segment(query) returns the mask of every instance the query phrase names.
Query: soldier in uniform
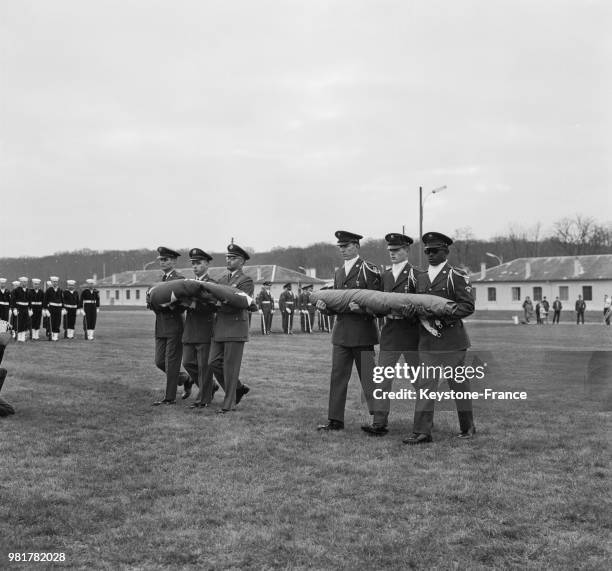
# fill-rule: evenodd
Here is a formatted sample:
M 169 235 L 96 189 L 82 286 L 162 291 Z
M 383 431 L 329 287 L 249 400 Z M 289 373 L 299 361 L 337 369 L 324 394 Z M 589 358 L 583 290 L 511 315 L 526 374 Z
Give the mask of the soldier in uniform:
M 375 387 L 372 380 L 373 369 L 375 365 L 374 352 L 374 345 L 378 344 L 378 330 L 374 316 L 366 312 L 356 303 L 350 303 L 351 313 L 338 314 L 332 334 L 332 367 L 330 383 L 328 422 L 318 426 L 318 430 L 342 430 L 344 426 L 344 414 L 348 384 L 354 363 L 357 369 L 370 414 L 374 416 L 374 424 L 386 424 L 386 418 L 383 412 L 375 410 L 373 392 Z M 334 289 L 365 289 L 380 290 L 382 286 L 380 271 L 376 266 L 363 260 L 359 255 L 361 235 L 339 229 L 335 234 L 340 252 L 345 262 L 334 274 Z M 316 307 L 321 311 L 329 313 L 324 302 L 319 300 Z
M 41 280 L 37 278 L 32 278 L 32 288 L 28 292 L 28 297 L 30 304 L 30 308 L 32 313 L 31 318 L 31 340 L 39 340 L 39 336 L 41 324 L 43 305 L 44 293 L 42 289 L 40 288 Z
M 194 383 L 201 389 L 197 402 L 192 404 L 190 408 L 197 408 L 208 405 L 204 401 L 204 381 L 208 366 L 214 319 L 214 315 L 216 311 L 216 298 L 210 295 L 203 299 L 198 301 L 191 307 L 187 309 L 182 339 L 183 347 L 183 365 L 190 377 L 190 381 L 185 381 L 183 398 L 187 398 L 191 392 L 191 388 Z M 196 280 L 206 282 L 213 282 L 208 273 L 209 264 L 212 258 L 208 253 L 198 248 L 193 248 L 188 252 Z
M 78 303 L 79 314 L 83 316 L 83 327 L 86 340 L 94 340 L 94 336 L 97 320 L 97 313 L 99 312 L 100 302 L 99 292 L 95 287 L 95 280 L 90 278 L 86 280 L 87 287 L 82 292 Z
M 282 328 L 284 333 L 291 335 L 293 334 L 293 321 L 296 302 L 296 298 L 292 291 L 292 283 L 288 283 L 283 286 L 284 290 L 279 297 L 279 307 L 282 317 Z
M 300 325 L 302 333 L 312 333 L 312 320 L 308 309 L 313 307 L 313 305 L 310 301 L 310 285 L 306 285 L 302 287 L 297 299 L 297 305 L 300 316 Z
M 10 309 L 11 291 L 6 288 L 7 279 L 2 277 L 0 280 L 0 320 L 10 322 Z
M 63 293 L 63 301 L 65 313 L 64 318 L 64 338 L 70 339 L 74 339 L 74 335 L 77 312 L 79 304 L 79 295 L 75 288 L 76 284 L 75 280 L 70 279 L 66 281 L 67 288 Z
M 271 283 L 269 280 L 262 283 L 262 288 L 257 296 L 256 303 L 259 309 L 261 316 L 261 324 L 262 334 L 267 335 L 271 334 L 272 319 L 275 309 L 273 297 L 270 291 Z
M 407 364 L 417 366 L 419 362 L 418 348 L 419 334 L 419 323 L 413 313 L 413 308 L 406 309 L 405 315 L 395 314 L 388 315 L 384 318 L 384 322 L 381 332 L 380 345 L 379 366 L 385 367 L 396 365 L 402 356 Z M 410 246 L 413 242 L 412 238 L 403 234 L 395 233 L 390 233 L 385 236 L 390 257 L 391 264 L 382 275 L 383 291 L 401 293 L 416 293 L 416 278 L 418 271 L 408 261 Z M 386 419 L 389 413 L 390 402 L 387 398 L 376 401 L 382 413 L 380 422 L 369 425 L 365 425 L 361 428 L 372 436 L 384 436 L 388 431 Z M 384 392 L 392 389 L 392 379 L 387 379 L 377 386 Z
M 167 308 L 156 311 L 155 334 L 155 365 L 166 374 L 166 387 L 164 399 L 151 403 L 155 406 L 176 404 L 177 387 L 190 380 L 188 374 L 180 372 L 183 351 L 182 340 L 184 323 L 183 316 L 184 308 L 179 307 Z M 184 277 L 175 270 L 176 263 L 180 253 L 166 247 L 162 246 L 157 248 L 160 267 L 163 272 L 161 278 L 162 282 L 166 281 L 184 279 Z
M 245 342 L 249 340 L 248 309 L 242 309 L 217 302 L 217 313 L 213 329 L 213 337 L 210 352 L 209 365 L 204 384 L 204 394 L 200 402 L 208 404 L 212 398 L 212 378 L 214 373 L 226 393 L 222 407 L 216 413 L 226 413 L 231 411 L 251 389 L 240 382 L 239 377 Z M 232 242 L 227 248 L 226 261 L 227 273 L 217 282 L 221 285 L 229 286 L 246 293 L 251 298 L 254 293 L 254 287 L 253 280 L 244 274 L 242 270 L 244 264 L 250 257 L 247 252 L 238 245 Z
M 422 240 L 429 264 L 427 271 L 417 274 L 417 293 L 435 295 L 455 301 L 457 305 L 457 310 L 453 317 L 433 320 L 433 324 L 439 331 L 440 337 L 432 335 L 420 323 L 419 340 L 419 359 L 426 367 L 443 368 L 464 366 L 466 355 L 470 342 L 462 320 L 474 312 L 474 299 L 468 275 L 461 270 L 450 266 L 447 262 L 449 247 L 453 242 L 448 236 L 437 232 L 429 232 L 423 235 Z M 436 390 L 442 378 L 439 373 L 419 380 L 415 383 L 417 398 L 415 405 L 413 433 L 402 441 L 407 444 L 421 444 L 431 442 L 435 403 L 434 399 L 420 398 L 420 389 Z M 469 381 L 458 382 L 449 377 L 448 384 L 450 389 L 467 398 L 455 398 L 459 421 L 460 432 L 457 436 L 462 439 L 472 438 L 475 433 L 471 399 L 467 397 L 470 390 Z
M 16 330 L 17 328 L 17 317 L 14 313 L 13 309 L 12 300 L 14 291 L 20 286 L 19 280 L 15 280 L 11 282 L 12 287 L 10 292 L 9 301 L 10 308 L 9 309 L 9 320 L 10 332 L 13 339 L 17 336 Z
M 49 319 L 49 326 L 51 333 L 51 341 L 58 341 L 62 317 L 63 305 L 63 293 L 59 286 L 59 277 L 51 275 L 50 280 L 51 283 L 45 292 L 43 300 L 43 315 L 46 315 Z
M 30 308 L 28 292 L 28 278 L 24 276 L 19 278 L 18 284 L 11 293 L 11 305 L 14 321 L 14 328 L 17 333 L 17 342 L 26 342 L 26 335 L 29 328 L 29 310 Z

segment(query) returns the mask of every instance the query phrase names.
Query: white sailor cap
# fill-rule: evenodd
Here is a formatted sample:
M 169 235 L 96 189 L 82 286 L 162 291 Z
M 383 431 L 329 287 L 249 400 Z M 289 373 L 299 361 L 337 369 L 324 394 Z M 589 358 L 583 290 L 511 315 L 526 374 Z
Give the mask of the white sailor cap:
M 28 277 L 23 276 L 18 278 L 20 282 L 23 281 L 28 281 Z
M 5 284 L 7 281 L 7 279 L 2 277 L 1 279 L 0 277 L 0 284 Z
M 91 278 L 90 278 L 86 280 L 86 283 L 92 285 L 96 284 L 95 283 L 95 280 Z
M 41 282 L 41 280 L 37 278 L 32 278 L 32 280 L 31 280 L 33 284 L 40 284 Z
M 55 276 L 50 276 L 49 280 L 50 279 L 52 281 L 59 281 L 59 277 Z
M 16 280 L 12 282 L 12 285 L 15 286 L 15 287 L 20 285 L 20 282 L 17 280 Z
M 77 281 L 70 279 L 66 281 L 67 285 L 75 285 Z

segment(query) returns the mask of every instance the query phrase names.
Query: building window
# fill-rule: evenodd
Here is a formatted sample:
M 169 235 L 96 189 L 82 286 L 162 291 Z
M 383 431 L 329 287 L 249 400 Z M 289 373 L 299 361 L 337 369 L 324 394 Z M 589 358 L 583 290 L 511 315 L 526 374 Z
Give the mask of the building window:
M 583 286 L 582 290 L 583 292 L 583 300 L 586 301 L 592 301 L 592 286 Z
M 138 300 L 140 299 L 140 291 L 141 290 L 137 289 L 135 291 L 135 299 Z
M 561 301 L 565 301 L 569 300 L 569 287 L 567 286 L 559 286 L 559 297 Z
M 520 301 L 521 297 L 521 292 L 520 287 L 512 287 L 511 289 L 512 301 Z
M 491 302 L 495 302 L 496 300 L 496 288 L 494 287 L 489 287 L 488 289 L 487 287 L 488 295 L 488 301 Z
M 115 299 L 118 300 L 119 300 L 120 296 L 120 290 L 115 290 Z
M 106 290 L 106 298 L 107 300 L 110 299 L 110 290 Z
M 538 286 L 534 286 L 536 287 L 533 287 L 533 300 L 536 301 L 542 301 L 542 287 Z
M 130 300 L 131 298 L 131 290 L 126 290 L 125 294 L 126 300 Z

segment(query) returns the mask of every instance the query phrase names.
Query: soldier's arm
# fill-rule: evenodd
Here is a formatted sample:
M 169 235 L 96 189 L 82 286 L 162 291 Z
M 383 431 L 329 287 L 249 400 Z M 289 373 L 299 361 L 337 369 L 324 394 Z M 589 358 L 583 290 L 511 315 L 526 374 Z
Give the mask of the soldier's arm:
M 457 309 L 454 315 L 454 317 L 458 319 L 466 317 L 474 313 L 475 306 L 473 293 L 471 283 L 470 285 L 469 277 L 452 269 L 453 275 L 455 296 L 455 300 L 457 304 Z

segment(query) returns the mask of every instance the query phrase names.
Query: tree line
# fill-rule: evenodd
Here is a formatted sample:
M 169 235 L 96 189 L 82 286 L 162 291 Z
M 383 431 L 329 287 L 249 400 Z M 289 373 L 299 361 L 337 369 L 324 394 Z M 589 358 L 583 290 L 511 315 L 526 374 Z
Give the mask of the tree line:
M 455 241 L 449 257 L 450 263 L 476 273 L 483 262 L 489 267 L 518 258 L 526 257 L 612 254 L 612 223 L 602 224 L 589 217 L 577 215 L 572 218 L 564 218 L 556 222 L 550 232 L 544 233 L 539 223 L 527 229 L 513 224 L 506 233 L 488 240 L 476 239 L 470 228 L 459 228 L 451 235 Z M 94 275 L 100 278 L 121 272 L 157 268 L 156 258 L 157 252 L 153 249 L 115 250 L 101 251 L 84 249 L 70 252 L 59 252 L 49 256 L 37 257 L 6 258 L 0 259 L 0 276 L 12 280 L 22 275 L 47 279 L 51 275 L 57 275 L 61 280 L 74 279 L 79 283 Z M 274 264 L 298 271 L 314 268 L 318 277 L 329 278 L 341 263 L 336 246 L 332 243 L 316 243 L 305 247 L 277 247 L 267 252 L 252 253 L 249 265 Z M 385 241 L 381 238 L 364 240 L 361 249 L 363 257 L 381 266 L 388 265 L 389 259 Z M 417 241 L 411 248 L 410 262 L 418 266 L 421 244 Z M 225 252 L 211 253 L 214 257 L 212 265 L 223 265 Z M 184 255 L 179 266 L 188 267 L 189 262 L 186 256 L 187 248 L 183 248 Z

